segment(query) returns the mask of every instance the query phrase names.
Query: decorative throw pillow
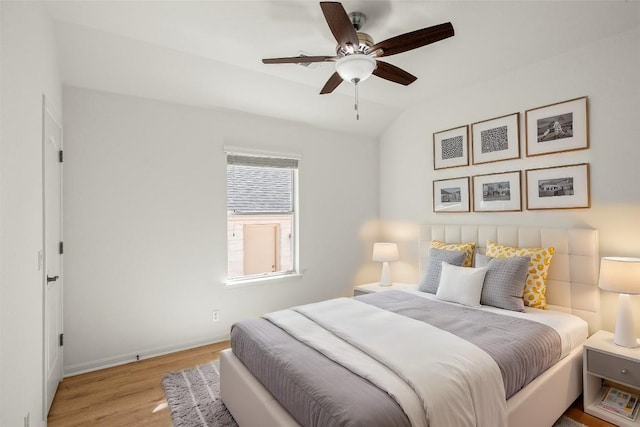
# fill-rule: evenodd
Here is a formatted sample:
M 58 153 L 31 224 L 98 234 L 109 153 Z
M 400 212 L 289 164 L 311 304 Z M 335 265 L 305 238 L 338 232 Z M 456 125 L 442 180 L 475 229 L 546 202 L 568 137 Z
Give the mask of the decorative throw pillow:
M 440 283 L 436 293 L 436 298 L 441 300 L 453 302 L 469 306 L 479 306 L 484 282 L 488 267 L 473 268 L 457 266 L 442 262 L 442 267 Z
M 465 252 L 445 250 L 430 248 L 429 251 L 429 257 L 426 272 L 419 285 L 418 289 L 423 292 L 436 293 L 439 285 L 443 261 L 453 265 L 460 266 L 463 264 L 466 255 Z
M 476 267 L 486 267 L 488 268 L 484 281 L 480 303 L 484 305 L 488 305 L 508 310 L 524 312 L 524 306 L 523 295 L 525 284 L 529 269 L 530 257 L 493 258 L 479 254 L 476 254 Z
M 552 247 L 544 248 L 516 248 L 495 243 L 488 240 L 487 245 L 486 255 L 491 257 L 502 258 L 506 258 L 516 256 L 521 256 L 530 257 L 529 268 L 523 295 L 524 305 L 542 309 L 547 309 L 546 298 L 546 279 L 552 256 L 556 250 Z
M 464 267 L 472 267 L 472 262 L 473 254 L 475 249 L 476 243 L 472 242 L 456 244 L 448 243 L 437 240 L 432 240 L 430 246 L 430 247 L 444 250 L 457 251 L 462 251 L 467 255 L 463 264 Z

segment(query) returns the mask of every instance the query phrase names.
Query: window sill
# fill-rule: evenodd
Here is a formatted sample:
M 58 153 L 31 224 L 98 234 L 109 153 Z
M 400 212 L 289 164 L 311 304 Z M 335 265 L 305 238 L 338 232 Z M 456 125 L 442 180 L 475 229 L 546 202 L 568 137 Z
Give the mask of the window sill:
M 300 273 L 289 273 L 291 274 L 273 275 L 258 277 L 247 278 L 233 279 L 228 279 L 225 283 L 225 287 L 232 288 L 238 288 L 242 287 L 259 285 L 264 284 L 271 282 L 285 281 L 293 279 L 299 279 L 304 276 Z

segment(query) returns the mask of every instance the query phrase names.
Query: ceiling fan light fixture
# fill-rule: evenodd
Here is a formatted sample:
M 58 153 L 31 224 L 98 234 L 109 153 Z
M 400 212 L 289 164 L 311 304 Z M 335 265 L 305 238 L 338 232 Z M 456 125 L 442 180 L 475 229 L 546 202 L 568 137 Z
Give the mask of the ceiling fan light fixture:
M 343 80 L 356 83 L 359 83 L 365 80 L 371 76 L 376 67 L 376 60 L 368 55 L 362 54 L 355 54 L 351 55 L 345 56 L 336 61 L 335 66 L 336 71 Z

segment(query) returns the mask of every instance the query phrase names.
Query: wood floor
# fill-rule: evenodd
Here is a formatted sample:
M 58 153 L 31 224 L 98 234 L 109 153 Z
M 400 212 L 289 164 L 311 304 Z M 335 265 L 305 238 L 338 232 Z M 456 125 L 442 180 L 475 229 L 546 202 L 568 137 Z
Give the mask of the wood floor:
M 229 342 L 215 344 L 131 363 L 124 365 L 67 378 L 60 384 L 48 418 L 48 427 L 105 426 L 111 427 L 146 426 L 171 427 L 172 425 L 163 390 L 161 380 L 165 373 L 189 368 L 219 358 L 219 352 L 229 346 Z M 569 417 L 590 427 L 609 427 L 613 425 L 583 413 L 580 397 L 566 413 Z
M 128 426 L 146 426 L 171 427 L 172 424 L 161 383 L 162 377 L 168 372 L 181 370 L 219 358 L 219 352 L 229 346 L 228 341 L 148 359 L 98 371 L 66 378 L 60 384 L 48 417 L 48 427 L 103 426 L 113 427 Z

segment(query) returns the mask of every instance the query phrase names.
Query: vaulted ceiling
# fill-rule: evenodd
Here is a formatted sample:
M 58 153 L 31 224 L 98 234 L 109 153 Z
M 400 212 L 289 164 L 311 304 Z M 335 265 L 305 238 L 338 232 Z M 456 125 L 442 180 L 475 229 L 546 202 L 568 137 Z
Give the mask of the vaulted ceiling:
M 401 0 L 343 1 L 346 12 L 361 11 L 369 17 L 363 29 L 377 41 L 410 31 L 450 21 L 456 30 L 454 37 L 408 52 L 385 58 L 389 62 L 417 76 L 419 80 L 406 87 L 373 77 L 359 85 L 360 121 L 355 118 L 353 84 L 342 83 L 331 95 L 319 95 L 319 91 L 334 70 L 332 63 L 321 63 L 306 67 L 294 64 L 264 65 L 260 59 L 268 57 L 297 56 L 300 52 L 315 55 L 334 55 L 336 43 L 316 1 L 291 1 L 82 1 L 45 1 L 48 12 L 54 20 L 63 82 L 69 85 L 211 108 L 223 108 L 306 123 L 323 128 L 376 137 L 404 110 L 426 99 L 444 96 L 449 90 L 475 84 L 606 37 L 638 27 L 640 19 L 640 2 L 630 1 L 405 1 Z

